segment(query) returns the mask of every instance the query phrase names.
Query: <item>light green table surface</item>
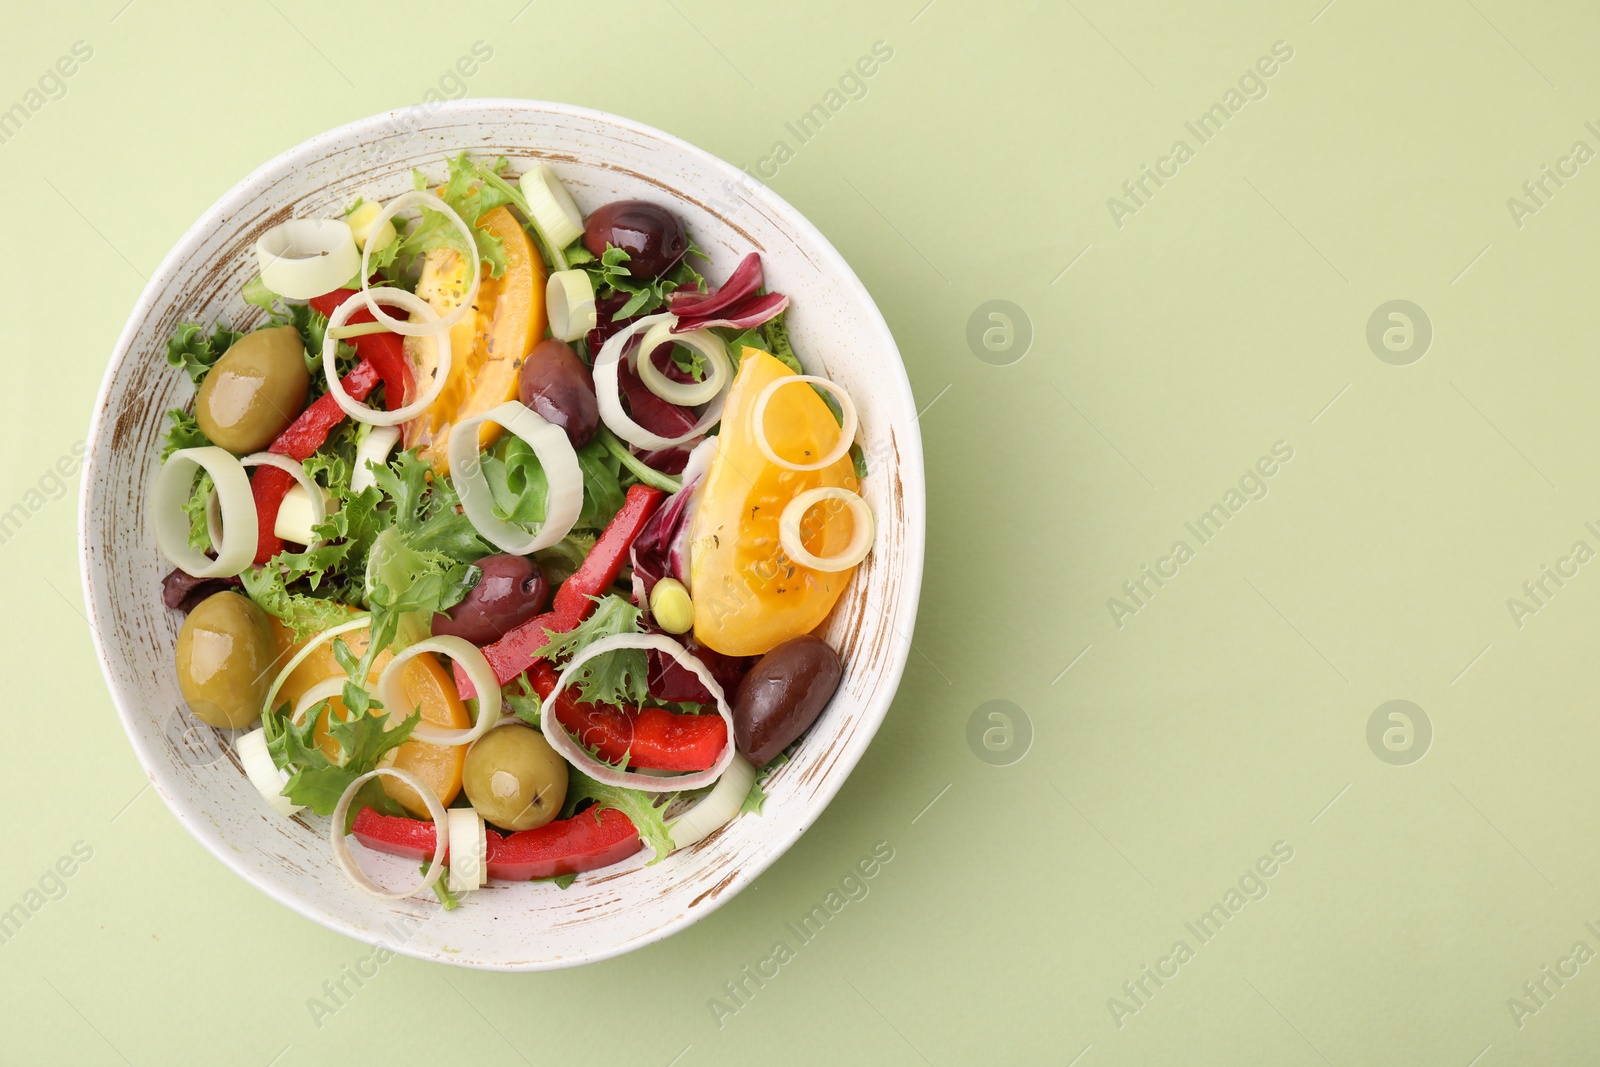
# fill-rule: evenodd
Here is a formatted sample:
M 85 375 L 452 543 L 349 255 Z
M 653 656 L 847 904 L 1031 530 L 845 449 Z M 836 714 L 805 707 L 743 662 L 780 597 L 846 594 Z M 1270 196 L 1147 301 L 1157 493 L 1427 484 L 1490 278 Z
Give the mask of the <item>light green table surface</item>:
M 21 1064 L 622 1063 L 643 1065 L 885 1063 L 1491 1065 L 1593 1062 L 1600 1031 L 1600 880 L 1596 626 L 1600 592 L 1594 241 L 1600 212 L 1600 98 L 1594 6 L 1466 0 L 1134 4 L 949 0 L 777 5 L 681 0 L 604 5 L 506 0 L 460 5 L 96 2 L 15 7 L 0 38 L 0 110 L 20 102 L 28 119 L 0 145 L 6 440 L 0 511 L 23 503 L 28 519 L 0 545 L 7 664 L 0 906 L 43 904 L 0 948 L 1 1062 Z M 687 932 L 624 958 L 561 974 L 502 976 L 390 961 L 330 1015 L 310 1005 L 368 950 L 290 913 L 230 874 L 182 830 L 145 783 L 104 689 L 83 620 L 76 570 L 76 481 L 48 473 L 80 441 L 109 351 L 148 273 L 204 207 L 267 157 L 330 127 L 442 89 L 448 94 L 570 100 L 655 124 L 764 175 L 831 238 L 872 290 L 897 337 L 921 405 L 930 497 L 927 570 L 914 654 L 879 739 L 817 825 L 751 889 Z M 741 1005 L 724 991 L 880 841 L 894 853 L 870 887 Z M 893 55 L 804 144 L 789 129 L 878 42 Z M 447 73 L 479 41 L 494 53 L 469 79 Z M 47 74 L 76 45 L 92 54 L 58 83 Z M 1227 122 L 1201 136 L 1189 128 L 1216 103 Z M 1373 313 L 1396 299 L 1418 308 L 1394 320 Z

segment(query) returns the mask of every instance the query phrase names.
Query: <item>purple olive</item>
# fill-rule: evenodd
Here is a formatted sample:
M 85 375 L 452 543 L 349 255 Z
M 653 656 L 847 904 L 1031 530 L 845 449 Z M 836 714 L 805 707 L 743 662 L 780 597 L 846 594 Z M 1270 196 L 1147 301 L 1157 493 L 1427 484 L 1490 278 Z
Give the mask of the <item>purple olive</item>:
M 539 613 L 548 599 L 549 585 L 538 565 L 527 557 L 505 554 L 496 554 L 479 559 L 475 565 L 483 572 L 478 582 L 447 614 L 434 613 L 432 630 L 435 635 L 454 635 L 480 646 L 497 640 L 507 632 Z
M 681 259 L 688 247 L 685 231 L 677 217 L 667 209 L 646 201 L 624 200 L 607 204 L 589 214 L 585 222 L 584 245 L 598 259 L 610 245 L 622 249 L 630 256 L 625 266 L 635 279 L 652 279 L 664 273 Z
M 767 764 L 810 727 L 834 694 L 843 673 L 839 655 L 824 641 L 809 634 L 786 641 L 766 653 L 744 677 L 738 688 L 732 709 L 737 749 L 758 768 Z
M 574 448 L 581 448 L 592 439 L 599 425 L 599 414 L 592 373 L 569 344 L 553 338 L 548 338 L 535 345 L 520 369 L 519 394 L 521 402 L 548 422 L 563 429 Z

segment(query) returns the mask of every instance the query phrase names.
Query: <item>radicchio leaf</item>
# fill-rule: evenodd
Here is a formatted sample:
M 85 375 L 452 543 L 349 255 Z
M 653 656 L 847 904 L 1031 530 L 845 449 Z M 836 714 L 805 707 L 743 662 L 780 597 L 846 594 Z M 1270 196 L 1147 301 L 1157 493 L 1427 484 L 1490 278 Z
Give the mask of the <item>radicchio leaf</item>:
M 680 316 L 710 317 L 758 293 L 764 283 L 764 276 L 759 252 L 747 254 L 721 287 L 704 293 L 689 291 L 674 292 L 668 299 L 668 308 L 674 314 Z
M 722 327 L 733 329 L 752 329 L 776 317 L 788 307 L 789 299 L 784 294 L 769 293 L 752 297 L 718 313 L 714 317 L 682 316 L 672 328 L 672 333 L 683 333 L 703 328 Z

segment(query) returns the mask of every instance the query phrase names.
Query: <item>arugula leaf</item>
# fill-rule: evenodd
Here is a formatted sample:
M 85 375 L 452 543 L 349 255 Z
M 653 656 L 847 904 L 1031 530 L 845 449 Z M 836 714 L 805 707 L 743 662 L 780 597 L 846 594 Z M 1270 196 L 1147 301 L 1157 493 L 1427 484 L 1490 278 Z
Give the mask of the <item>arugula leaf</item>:
M 219 324 L 208 336 L 199 323 L 184 323 L 179 326 L 167 344 L 166 357 L 170 366 L 183 368 L 197 387 L 219 357 L 244 334 Z
M 584 664 L 574 682 L 582 702 L 636 707 L 648 699 L 648 657 L 644 649 L 623 649 L 604 654 Z M 596 604 L 594 611 L 572 631 L 562 633 L 546 630 L 547 642 L 535 653 L 556 662 L 570 660 L 590 644 L 605 637 L 626 633 L 640 633 L 641 610 L 619 596 L 608 594 L 601 597 L 592 597 Z
M 185 448 L 206 446 L 213 444 L 199 427 L 195 416 L 175 407 L 166 412 L 172 424 L 167 433 L 162 450 L 162 460 L 166 459 L 175 451 Z
M 647 866 L 659 862 L 673 851 L 671 835 L 664 821 L 665 803 L 657 803 L 666 796 L 599 783 L 576 769 L 571 767 L 563 816 L 570 817 L 582 801 L 589 800 L 594 802 L 590 810 L 598 820 L 600 810 L 609 808 L 622 811 L 639 831 L 642 839 L 655 853 Z
M 687 287 L 704 291 L 705 279 L 689 262 L 691 257 L 707 258 L 690 240 L 684 256 L 663 275 L 653 279 L 636 279 L 627 266 L 631 256 L 626 250 L 612 245 L 596 260 L 591 256 L 580 267 L 590 274 L 597 296 L 626 292 L 630 298 L 613 316 L 613 322 L 650 313 L 664 306 L 668 297 L 677 289 Z M 581 265 L 570 261 L 568 265 Z

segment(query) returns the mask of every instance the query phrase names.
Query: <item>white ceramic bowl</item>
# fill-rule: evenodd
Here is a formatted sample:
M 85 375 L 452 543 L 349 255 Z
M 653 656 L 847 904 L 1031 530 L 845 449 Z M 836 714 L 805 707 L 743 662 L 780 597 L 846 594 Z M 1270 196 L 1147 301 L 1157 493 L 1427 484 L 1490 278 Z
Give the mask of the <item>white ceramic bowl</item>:
M 117 344 L 94 413 L 81 501 L 81 567 L 93 635 L 110 690 L 138 758 L 172 813 L 218 858 L 271 897 L 336 931 L 416 957 L 490 969 L 539 971 L 607 958 L 658 940 L 705 916 L 755 878 L 818 819 L 868 745 L 891 703 L 907 657 L 923 567 L 925 498 L 921 448 L 913 397 L 892 336 L 866 290 L 831 244 L 790 205 L 725 162 L 662 132 L 615 116 L 566 105 L 514 100 L 458 101 L 374 116 L 318 136 L 266 163 L 215 203 L 181 239 L 149 281 Z M 611 868 L 582 876 L 565 892 L 549 884 L 492 884 L 449 914 L 429 900 L 376 901 L 353 887 L 332 862 L 323 819 L 285 820 L 268 809 L 238 767 L 230 735 L 216 733 L 186 717 L 176 683 L 172 653 L 182 617 L 162 607 L 159 582 L 169 568 L 155 548 L 145 507 L 169 408 L 192 401 L 186 377 L 165 363 L 164 344 L 180 321 L 253 325 L 261 314 L 241 301 L 241 286 L 255 274 L 253 243 L 265 229 L 290 217 L 326 217 L 364 191 L 388 197 L 412 187 L 411 167 L 442 178 L 445 158 L 464 150 L 482 158 L 504 153 L 518 171 L 535 158 L 549 162 L 586 210 L 624 196 L 652 199 L 674 208 L 712 261 L 707 275 L 719 280 L 751 249 L 762 252 L 769 287 L 792 295 L 792 338 L 809 371 L 841 381 L 859 406 L 870 470 L 862 491 L 879 518 L 878 540 L 823 633 L 842 653 L 846 675 L 834 700 L 772 780 L 762 816 L 742 816 L 697 845 L 647 867 L 648 849 Z M 415 869 L 390 857 L 371 857 L 380 877 L 398 878 Z

